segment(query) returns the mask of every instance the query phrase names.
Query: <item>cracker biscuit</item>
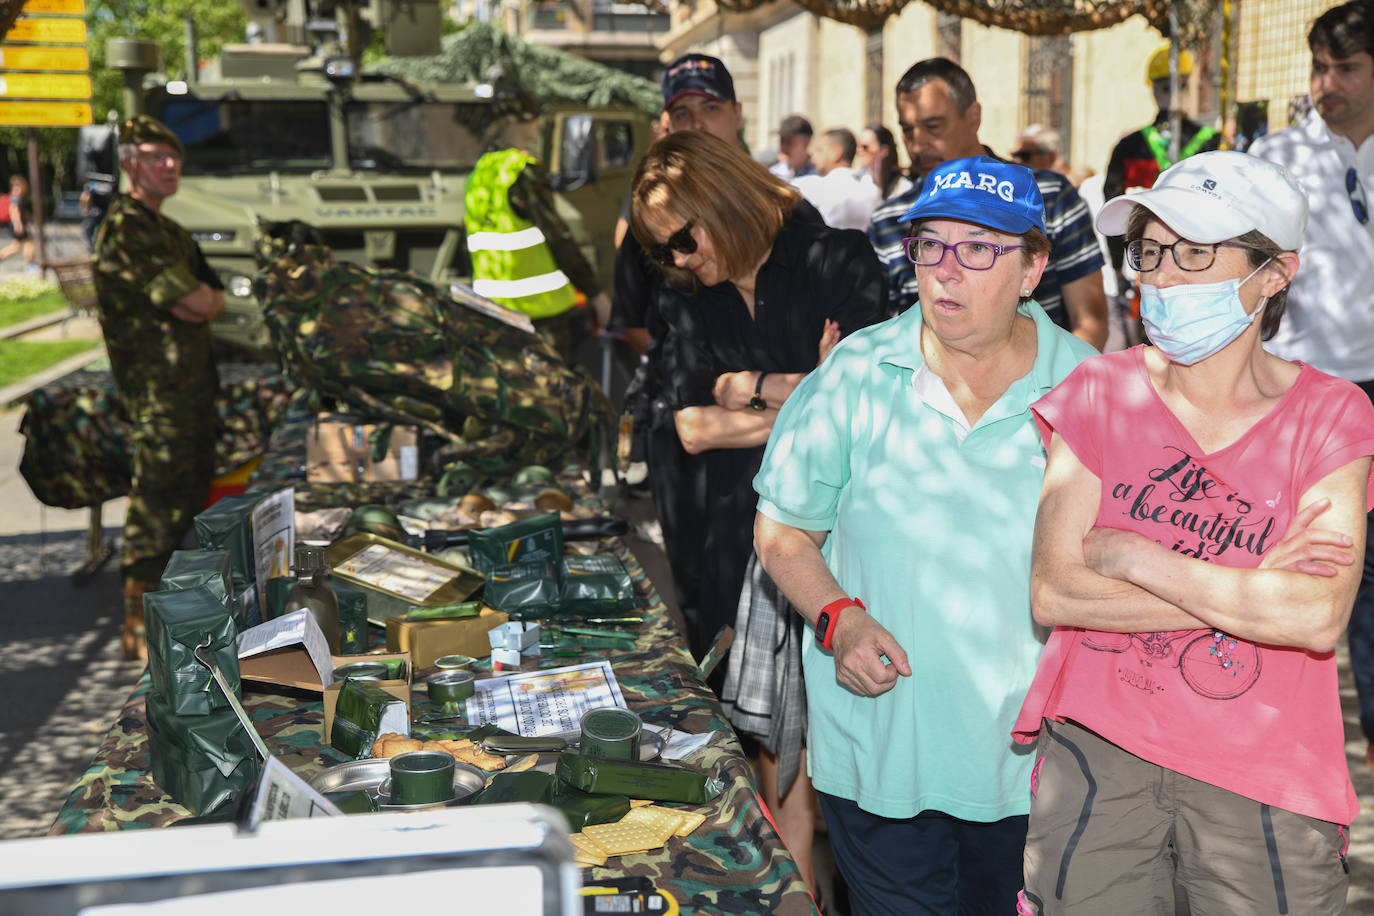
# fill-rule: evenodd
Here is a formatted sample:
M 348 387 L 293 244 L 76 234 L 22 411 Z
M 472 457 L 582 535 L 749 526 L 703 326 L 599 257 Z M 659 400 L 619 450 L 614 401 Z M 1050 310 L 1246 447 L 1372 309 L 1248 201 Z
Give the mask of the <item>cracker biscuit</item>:
M 706 818 L 706 814 L 697 812 L 680 811 L 679 813 L 683 820 L 683 826 L 678 829 L 676 835 L 680 837 L 688 836 L 692 833 L 703 823 Z
M 579 833 L 571 834 L 569 838 L 575 850 L 575 860 L 583 864 L 604 866 L 609 854 L 597 843 L 584 835 Z
M 681 828 L 683 821 L 681 813 L 676 810 L 652 805 L 632 809 L 621 818 L 620 824 L 640 824 L 656 832 L 661 838 L 657 845 L 662 845 Z
M 449 752 L 458 760 L 473 765 L 485 770 L 500 770 L 506 768 L 506 760 L 504 756 L 485 752 L 481 747 L 470 742 L 466 742 L 467 747 L 459 747 Z M 463 742 L 454 742 L 460 744 Z
M 582 833 L 591 838 L 606 850 L 609 855 L 620 855 L 638 853 L 661 847 L 670 833 L 666 835 L 643 824 L 627 824 L 622 821 L 610 824 L 592 825 L 583 828 Z

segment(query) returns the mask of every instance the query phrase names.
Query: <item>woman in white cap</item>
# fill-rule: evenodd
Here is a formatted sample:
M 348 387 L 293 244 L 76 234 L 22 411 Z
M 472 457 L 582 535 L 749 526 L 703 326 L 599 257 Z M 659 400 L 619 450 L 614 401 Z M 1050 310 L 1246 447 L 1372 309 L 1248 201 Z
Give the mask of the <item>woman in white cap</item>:
M 1017 723 L 1017 740 L 1039 740 L 1025 867 L 1024 913 L 1336 913 L 1344 910 L 1346 829 L 1358 807 L 1347 769 L 1334 653 L 1359 583 L 1374 440 L 1374 408 L 1355 385 L 1271 355 L 1260 344 L 1282 318 L 1285 290 L 1295 273 L 1309 205 L 1295 181 L 1277 165 L 1233 151 L 1193 156 L 1163 173 L 1153 188 L 1110 200 L 1097 217 L 1100 232 L 1126 236 L 1126 259 L 1141 276 L 1142 319 L 1152 344 L 1089 360 L 1034 407 L 1050 454 L 1035 532 L 1031 596 L 1036 619 L 1055 628 Z
M 1030 539 L 1046 456 L 1029 407 L 1095 350 L 1054 323 L 1031 297 L 1050 252 L 1040 191 L 1030 170 L 987 157 L 949 159 L 925 177 L 922 193 L 903 219 L 914 227 L 904 246 L 920 286 L 920 307 L 845 339 L 794 391 L 779 413 L 755 486 L 759 496 L 755 546 L 767 571 L 815 633 L 803 648 L 810 766 L 836 861 L 849 887 L 853 912 L 868 914 L 1008 913 L 1020 888 L 1032 754 L 1012 744 L 1009 731 L 1044 644 L 1029 608 Z

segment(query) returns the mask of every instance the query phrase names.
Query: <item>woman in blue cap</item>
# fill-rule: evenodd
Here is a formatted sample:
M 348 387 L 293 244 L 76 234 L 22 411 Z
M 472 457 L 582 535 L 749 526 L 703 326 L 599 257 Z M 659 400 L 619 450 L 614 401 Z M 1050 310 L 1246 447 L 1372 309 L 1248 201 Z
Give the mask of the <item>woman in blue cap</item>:
M 1014 747 L 1009 731 L 1043 646 L 1029 603 L 1030 545 L 1045 456 L 1029 406 L 1095 350 L 1053 323 L 1030 296 L 1048 260 L 1041 196 L 1030 170 L 982 156 L 946 161 L 926 177 L 921 195 L 906 217 L 914 225 L 905 245 L 920 285 L 920 307 L 844 340 L 794 391 L 779 413 L 755 486 L 759 496 L 755 543 L 764 566 L 816 634 L 804 651 L 810 772 L 821 801 L 836 859 L 860 913 L 1011 913 L 1020 884 L 1032 758 Z

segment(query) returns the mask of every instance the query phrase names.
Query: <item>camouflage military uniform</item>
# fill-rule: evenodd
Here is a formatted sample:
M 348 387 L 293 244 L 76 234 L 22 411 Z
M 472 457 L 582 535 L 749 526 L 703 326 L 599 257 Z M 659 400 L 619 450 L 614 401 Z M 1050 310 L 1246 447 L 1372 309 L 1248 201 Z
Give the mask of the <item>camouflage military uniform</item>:
M 207 498 L 215 457 L 215 399 L 218 388 L 209 325 L 178 320 L 170 310 L 174 302 L 204 284 L 217 289 L 222 287 L 197 244 L 181 226 L 123 193 L 113 203 L 97 237 L 94 263 L 101 324 L 115 382 L 133 431 L 133 481 L 124 534 L 123 563 L 125 578 L 154 584 Z

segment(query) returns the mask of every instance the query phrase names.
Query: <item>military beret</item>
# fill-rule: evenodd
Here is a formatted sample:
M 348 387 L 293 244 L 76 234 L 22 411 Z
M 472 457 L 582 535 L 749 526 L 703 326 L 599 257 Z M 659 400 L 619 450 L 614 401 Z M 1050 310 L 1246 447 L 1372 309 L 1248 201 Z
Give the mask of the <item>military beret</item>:
M 158 120 L 146 114 L 140 114 L 126 120 L 121 124 L 119 132 L 119 143 L 124 144 L 137 144 L 161 142 L 170 145 L 180 155 L 184 156 L 185 152 L 182 142 L 168 127 Z

